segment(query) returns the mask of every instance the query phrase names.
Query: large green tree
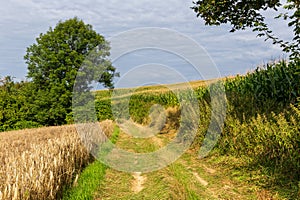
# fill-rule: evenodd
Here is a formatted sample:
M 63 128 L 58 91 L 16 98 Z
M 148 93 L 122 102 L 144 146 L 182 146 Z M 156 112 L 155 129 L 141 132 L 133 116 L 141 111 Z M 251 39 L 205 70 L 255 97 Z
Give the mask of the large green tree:
M 68 20 L 59 22 L 54 29 L 50 27 L 47 33 L 41 35 L 36 39 L 36 43 L 27 48 L 27 52 L 24 58 L 28 66 L 28 76 L 32 81 L 35 89 L 33 100 L 32 111 L 34 114 L 35 121 L 43 125 L 56 125 L 65 124 L 66 116 L 71 112 L 72 106 L 72 93 L 77 73 L 83 64 L 87 56 L 92 52 L 96 52 L 97 60 L 103 60 L 105 65 L 102 75 L 93 79 L 101 83 L 106 87 L 113 88 L 112 78 L 117 75 L 116 70 L 112 65 L 108 59 L 109 53 L 109 45 L 102 36 L 93 30 L 91 25 L 85 23 L 77 18 L 73 18 Z M 89 84 L 89 81 L 84 84 Z
M 271 39 L 274 44 L 279 44 L 285 52 L 290 53 L 292 59 L 298 59 L 300 55 L 300 49 L 299 45 L 300 41 L 300 0 L 287 0 L 283 5 L 280 0 L 259 0 L 255 1 L 249 0 L 196 0 L 192 9 L 197 13 L 197 17 L 202 17 L 205 21 L 206 25 L 219 25 L 229 23 L 232 27 L 231 32 L 242 29 L 249 27 L 255 31 L 259 31 L 258 36 L 265 36 L 267 40 Z M 287 21 L 288 26 L 292 27 L 294 35 L 291 41 L 285 41 L 277 37 L 265 21 L 264 10 L 272 9 L 273 10 L 278 11 L 279 8 L 283 8 L 284 12 L 274 16 L 276 19 L 281 18 Z

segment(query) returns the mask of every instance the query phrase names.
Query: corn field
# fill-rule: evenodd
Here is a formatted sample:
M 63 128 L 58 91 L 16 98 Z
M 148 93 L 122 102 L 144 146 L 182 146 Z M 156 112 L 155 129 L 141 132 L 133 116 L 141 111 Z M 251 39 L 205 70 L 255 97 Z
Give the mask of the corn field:
M 279 107 L 279 111 L 284 107 L 288 106 L 290 103 L 295 104 L 297 101 L 297 99 L 300 95 L 300 60 L 288 63 L 285 61 L 281 61 L 267 64 L 257 69 L 253 72 L 249 73 L 245 76 L 238 76 L 232 79 L 227 79 L 225 83 L 227 97 L 232 105 L 236 108 L 237 113 L 242 113 L 245 111 L 253 111 L 254 114 L 258 111 L 269 112 L 274 110 L 274 108 Z

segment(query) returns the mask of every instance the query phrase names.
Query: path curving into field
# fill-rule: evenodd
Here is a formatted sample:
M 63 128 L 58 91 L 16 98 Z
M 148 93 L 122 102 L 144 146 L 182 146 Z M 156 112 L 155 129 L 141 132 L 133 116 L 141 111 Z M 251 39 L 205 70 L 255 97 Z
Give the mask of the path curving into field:
M 110 168 L 106 170 L 105 180 L 98 189 L 93 198 L 98 200 L 119 199 L 146 200 L 181 199 L 179 200 L 190 199 L 238 199 L 269 199 L 264 197 L 260 198 L 261 193 L 259 188 L 244 181 L 238 180 L 231 176 L 231 172 L 228 168 L 224 168 L 215 157 L 206 158 L 201 160 L 197 158 L 197 151 L 189 150 L 176 161 L 170 165 L 158 171 L 147 173 L 138 172 L 134 173 L 121 172 Z M 162 147 L 172 139 L 169 134 L 158 135 L 152 138 L 140 139 L 133 138 L 124 133 L 121 133 L 117 142 L 117 146 L 127 150 L 141 153 L 154 151 Z

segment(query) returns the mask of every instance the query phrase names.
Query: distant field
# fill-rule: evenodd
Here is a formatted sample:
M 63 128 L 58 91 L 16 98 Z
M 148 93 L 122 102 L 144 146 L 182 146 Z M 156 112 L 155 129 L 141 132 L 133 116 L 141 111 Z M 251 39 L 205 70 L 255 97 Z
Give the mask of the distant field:
M 192 81 L 184 83 L 166 84 L 162 85 L 144 86 L 139 87 L 135 88 L 117 88 L 112 91 L 114 92 L 107 90 L 101 90 L 95 91 L 95 94 L 98 99 L 106 100 L 111 98 L 112 93 L 114 93 L 114 99 L 123 98 L 133 94 L 137 95 L 138 94 L 160 94 L 168 92 L 172 89 L 178 90 L 183 89 L 198 89 L 199 87 L 204 88 L 206 88 L 209 84 L 217 81 L 218 80 L 224 80 L 227 78 L 221 78 L 223 79 L 208 80 L 206 81 L 202 80 Z

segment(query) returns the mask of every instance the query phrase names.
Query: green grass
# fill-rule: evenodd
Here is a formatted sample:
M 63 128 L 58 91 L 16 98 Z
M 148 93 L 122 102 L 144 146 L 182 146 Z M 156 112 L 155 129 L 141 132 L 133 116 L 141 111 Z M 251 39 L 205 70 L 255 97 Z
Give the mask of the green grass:
M 92 200 L 93 198 L 94 192 L 99 186 L 101 182 L 104 179 L 105 171 L 107 168 L 105 165 L 98 161 L 95 161 L 86 168 L 81 174 L 75 187 L 74 187 L 65 193 L 63 199 L 68 200 L 81 200 L 83 199 L 88 200 Z
M 105 179 L 101 184 L 96 193 L 95 199 L 121 199 L 125 200 L 129 199 L 133 200 L 148 199 L 160 200 L 161 199 L 168 199 L 171 195 L 166 191 L 169 191 L 168 184 L 164 179 L 163 172 L 155 172 L 147 173 L 147 179 L 144 186 L 145 186 L 144 190 L 137 194 L 131 191 L 131 184 L 134 180 L 133 176 L 129 173 L 117 171 L 113 169 L 108 168 L 106 172 Z M 161 145 L 165 145 L 165 144 L 170 138 L 166 138 L 162 135 L 158 135 L 155 140 L 151 139 L 141 139 L 133 138 L 122 132 L 120 132 L 119 138 L 116 144 L 118 147 L 128 151 L 139 153 L 152 152 L 158 149 Z
M 95 192 L 100 185 L 101 183 L 104 179 L 107 166 L 100 162 L 100 161 L 96 160 L 84 169 L 80 175 L 77 182 L 75 184 L 74 182 L 74 187 L 68 189 L 64 192 L 63 196 L 63 200 L 92 200 Z M 116 143 L 119 133 L 119 127 L 115 126 L 113 134 L 112 133 L 111 139 L 112 143 Z
M 184 154 L 175 162 L 163 169 L 148 173 L 142 174 L 146 179 L 140 192 L 136 193 L 132 190 L 132 186 L 135 180 L 131 173 L 122 172 L 109 168 L 106 170 L 105 179 L 101 183 L 95 194 L 94 199 L 121 199 L 125 200 L 129 199 L 134 200 L 147 199 L 152 200 L 177 199 L 190 200 L 207 199 L 211 200 L 224 199 L 257 199 L 257 196 L 261 190 L 254 181 L 247 181 L 249 177 L 242 167 L 233 170 L 231 165 L 226 165 L 226 162 L 231 163 L 235 163 L 237 167 L 240 159 L 231 160 L 227 160 L 217 153 L 213 153 L 214 156 L 201 160 L 197 159 L 197 151 L 189 151 Z M 160 145 L 151 140 L 141 140 L 135 139 L 121 132 L 118 140 L 116 144 L 120 148 L 135 152 L 151 152 L 157 150 Z M 162 141 L 162 147 L 169 141 L 168 134 L 156 136 Z M 209 183 L 206 187 L 197 178 L 195 174 L 202 178 Z M 276 197 L 276 195 L 268 191 L 268 197 Z
M 206 199 L 210 200 L 229 199 L 249 199 L 251 200 L 258 199 L 258 195 L 261 195 L 265 190 L 257 186 L 255 182 L 247 181 L 240 179 L 240 177 L 246 177 L 250 179 L 250 175 L 245 174 L 242 168 L 232 171 L 231 166 L 224 163 L 225 157 L 221 160 L 214 160 L 214 158 L 210 158 L 205 160 L 200 160 L 196 159 L 196 154 L 187 153 L 174 163 L 163 169 L 158 171 L 142 174 L 146 179 L 143 190 L 138 193 L 134 193 L 131 188 L 134 181 L 132 174 L 124 172 L 120 172 L 112 169 L 108 169 L 104 180 L 98 190 L 95 196 L 95 199 L 116 199 L 125 200 L 129 199 L 134 200 L 164 200 L 171 199 L 194 200 L 198 200 Z M 277 194 L 267 190 L 263 197 L 267 197 L 277 199 L 285 199 L 283 198 L 277 198 Z M 207 186 L 202 185 L 195 177 L 193 173 L 198 173 L 201 178 L 208 182 Z M 206 167 L 212 168 L 216 171 L 212 174 L 207 172 Z
M 159 171 L 146 174 L 147 180 L 142 191 L 134 194 L 130 187 L 135 178 L 130 174 L 107 168 L 105 179 L 97 190 L 96 197 L 103 199 L 295 199 L 300 198 L 299 166 L 299 141 L 300 101 L 296 102 L 300 94 L 299 85 L 299 63 L 288 64 L 284 62 L 267 65 L 264 70 L 258 70 L 245 76 L 239 76 L 225 80 L 225 85 L 228 103 L 227 116 L 222 135 L 214 153 L 202 160 L 197 160 L 197 153 L 187 153 L 174 163 Z M 136 89 L 130 100 L 129 105 L 130 117 L 137 123 L 145 124 L 149 121 L 148 116 L 150 107 L 155 104 L 160 104 L 165 108 L 178 106 L 178 102 L 173 93 L 163 87 L 147 87 Z M 138 153 L 142 153 L 155 151 L 169 142 L 168 136 L 172 131 L 168 130 L 154 139 L 136 139 L 121 133 L 117 145 L 122 149 Z M 198 138 L 192 147 L 196 151 L 200 146 L 210 121 L 210 99 L 208 91 L 202 84 L 193 85 L 201 108 L 201 115 Z M 106 94 L 99 92 L 96 97 L 99 108 L 97 112 L 106 117 L 112 114 L 106 111 L 111 109 L 106 90 Z M 125 93 L 135 89 L 123 89 L 118 92 L 119 98 L 113 103 L 122 109 L 123 101 L 130 97 Z M 209 183 L 207 187 L 197 181 L 198 175 Z M 215 169 L 216 173 L 212 174 L 207 172 L 206 166 Z M 190 95 L 184 92 L 180 95 Z M 130 132 L 134 132 L 131 128 Z

